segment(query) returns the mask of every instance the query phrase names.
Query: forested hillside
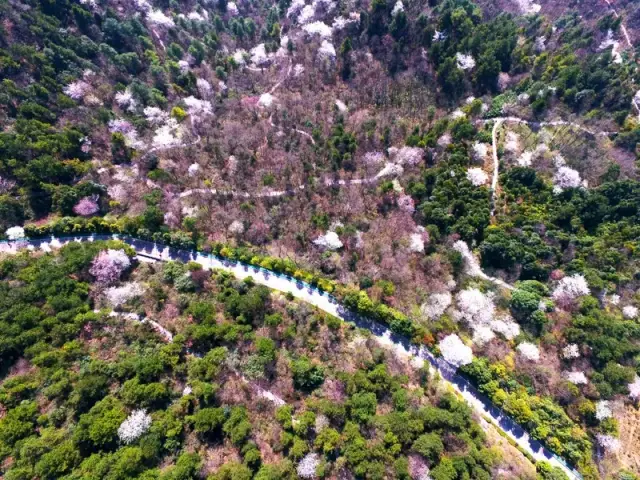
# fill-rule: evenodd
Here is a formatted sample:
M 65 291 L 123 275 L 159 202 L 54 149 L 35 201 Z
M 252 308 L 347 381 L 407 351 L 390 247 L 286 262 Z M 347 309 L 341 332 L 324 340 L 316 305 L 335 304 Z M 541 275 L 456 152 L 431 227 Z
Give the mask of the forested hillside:
M 635 433 L 640 395 L 640 188 L 638 166 L 640 133 L 639 12 L 634 2 L 483 0 L 325 0 L 237 1 L 0 0 L 0 232 L 19 249 L 24 237 L 101 233 L 125 234 L 163 244 L 209 252 L 287 274 L 332 293 L 349 309 L 380 322 L 448 361 L 531 436 L 589 479 L 630 479 L 640 474 L 640 440 Z M 310 453 L 325 478 L 425 478 L 404 470 L 419 460 L 435 479 L 496 478 L 503 467 L 465 407 L 408 367 L 396 376 L 381 355 L 353 365 L 347 353 L 331 356 L 304 324 L 325 322 L 337 345 L 355 341 L 331 320 L 299 318 L 282 305 L 283 317 L 272 325 L 269 295 L 259 287 L 212 278 L 192 266 L 144 266 L 135 270 L 149 285 L 132 305 L 140 318 L 162 311 L 175 341 L 161 347 L 146 325 L 132 330 L 128 317 L 90 312 L 106 304 L 89 266 L 101 246 L 65 247 L 67 254 L 8 257 L 3 264 L 2 389 L 18 393 L 0 399 L 0 421 L 15 431 L 0 439 L 1 473 L 10 478 L 128 478 L 163 475 L 228 478 L 293 476 L 300 460 Z M 294 403 L 293 419 L 307 411 L 330 418 L 327 450 L 308 426 L 301 435 L 282 411 L 276 422 L 222 387 L 233 372 L 249 381 L 269 379 L 276 395 Z M 146 408 L 139 421 L 176 426 L 175 439 L 164 438 L 173 427 L 161 427 L 151 445 L 124 446 L 116 430 L 127 414 Z M 343 382 L 343 413 L 327 414 L 316 386 L 286 383 L 295 364 L 314 377 Z M 449 424 L 430 425 L 425 405 L 453 412 L 456 440 L 448 440 Z M 112 418 L 103 444 L 83 435 L 94 415 Z M 156 370 L 147 377 L 118 364 L 149 354 Z M 175 393 L 191 380 L 218 385 L 203 398 Z M 265 425 L 235 441 L 228 421 L 255 426 L 258 413 Z M 213 359 L 209 378 L 190 373 L 196 359 Z M 255 335 L 271 338 L 269 362 L 259 356 Z M 418 425 L 406 441 L 388 422 Z M 210 431 L 198 431 L 198 409 L 209 410 Z M 351 416 L 352 395 L 369 416 Z M 425 434 L 430 454 L 415 450 L 415 442 Z M 384 387 L 369 378 L 386 367 Z M 394 397 L 402 389 L 412 400 L 400 405 Z M 91 322 L 107 340 L 92 341 Z M 218 460 L 207 460 L 211 448 L 220 450 Z M 101 378 L 83 387 L 84 374 Z M 160 403 L 132 402 L 156 395 Z M 413 386 L 428 392 L 413 400 Z M 506 474 L 529 479 L 532 471 Z

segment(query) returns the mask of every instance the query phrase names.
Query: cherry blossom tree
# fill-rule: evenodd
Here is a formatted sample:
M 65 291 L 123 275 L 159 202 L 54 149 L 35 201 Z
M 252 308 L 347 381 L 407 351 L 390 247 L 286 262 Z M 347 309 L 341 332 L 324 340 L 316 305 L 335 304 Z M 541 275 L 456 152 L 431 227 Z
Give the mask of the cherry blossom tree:
M 577 298 L 581 296 L 588 295 L 590 292 L 588 284 L 584 276 L 579 274 L 574 275 L 569 277 L 565 277 L 561 279 L 552 294 L 552 298 L 560 305 L 565 307 L 569 305 Z
M 600 421 L 604 420 L 604 419 L 612 417 L 612 412 L 609 401 L 604 400 L 600 400 L 602 401 L 597 402 L 596 406 L 595 415 L 596 419 Z
M 111 287 L 105 290 L 104 294 L 106 299 L 113 307 L 117 307 L 134 298 L 141 296 L 144 292 L 144 287 L 140 284 L 136 282 L 129 282 L 117 287 Z
M 66 95 L 75 100 L 80 100 L 84 98 L 91 90 L 91 85 L 84 81 L 78 80 L 67 85 L 63 90 Z
M 343 247 L 343 243 L 339 238 L 336 232 L 330 231 L 325 234 L 319 237 L 313 241 L 314 244 L 322 248 L 329 250 L 337 250 Z
M 636 401 L 640 400 L 640 377 L 636 375 L 636 376 L 633 382 L 628 384 L 629 395 L 632 400 Z
M 311 452 L 306 455 L 299 463 L 296 470 L 298 475 L 300 478 L 311 479 L 316 477 L 316 470 L 320 463 L 320 458 L 318 454 Z
M 554 191 L 557 193 L 569 188 L 576 188 L 581 186 L 582 182 L 579 172 L 569 167 L 565 166 L 560 166 L 555 174 L 553 179 L 554 187 Z
M 572 359 L 580 357 L 580 353 L 579 348 L 577 344 L 567 344 L 563 349 L 562 354 L 563 358 L 568 359 Z
M 438 345 L 444 359 L 449 363 L 457 367 L 471 363 L 473 359 L 472 351 L 470 347 L 466 346 L 456 334 L 450 334 L 441 340 Z
M 585 385 L 588 383 L 588 379 L 583 371 L 572 371 L 564 373 L 564 375 L 568 382 L 578 385 Z
M 469 70 L 474 68 L 476 64 L 475 60 L 471 54 L 464 54 L 460 52 L 456 52 L 456 57 L 457 67 L 463 70 Z
M 607 452 L 615 452 L 619 450 L 621 446 L 619 439 L 610 435 L 603 434 L 599 434 L 595 436 L 599 446 Z
M 630 305 L 628 305 L 623 307 L 622 312 L 624 317 L 628 319 L 634 319 L 639 316 L 638 315 L 638 308 L 634 306 Z
M 516 348 L 521 357 L 526 360 L 536 362 L 540 360 L 540 352 L 539 348 L 535 344 L 528 342 L 521 342 Z
M 132 443 L 148 430 L 152 422 L 151 416 L 143 408 L 138 410 L 135 410 L 123 421 L 118 429 L 118 435 L 121 441 L 126 444 Z
M 430 295 L 428 301 L 421 306 L 421 312 L 422 316 L 430 320 L 436 320 L 441 316 L 452 303 L 452 296 L 450 292 L 446 292 L 444 293 L 435 293 Z
M 113 283 L 119 279 L 122 272 L 128 268 L 131 263 L 129 258 L 122 248 L 121 250 L 108 249 L 100 252 L 93 260 L 89 273 L 95 277 L 97 282 L 105 284 Z
M 466 175 L 468 180 L 475 186 L 480 186 L 486 184 L 488 181 L 488 175 L 482 169 L 477 167 L 469 168 Z
M 17 241 L 21 240 L 25 238 L 25 232 L 23 227 L 17 226 L 16 226 L 8 228 L 5 232 L 5 234 L 10 241 Z
M 80 216 L 91 216 L 99 211 L 99 207 L 97 201 L 97 196 L 87 196 L 89 197 L 84 197 L 78 201 L 78 202 L 73 208 L 73 212 Z

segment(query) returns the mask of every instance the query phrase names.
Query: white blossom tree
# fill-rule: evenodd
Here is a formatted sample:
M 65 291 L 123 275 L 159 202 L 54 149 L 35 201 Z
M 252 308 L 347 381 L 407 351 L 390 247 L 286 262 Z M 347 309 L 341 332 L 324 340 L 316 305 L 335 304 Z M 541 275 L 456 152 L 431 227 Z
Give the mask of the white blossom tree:
M 628 384 L 629 395 L 632 400 L 636 401 L 640 400 L 640 377 L 636 375 L 636 376 L 633 382 Z
M 143 408 L 138 410 L 135 410 L 123 421 L 118 429 L 118 435 L 121 441 L 126 444 L 132 443 L 148 430 L 152 422 L 151 416 Z
M 588 383 L 588 379 L 583 371 L 572 371 L 564 373 L 564 375 L 568 382 L 578 385 L 585 385 Z
M 452 296 L 450 292 L 446 292 L 444 293 L 435 293 L 430 295 L 427 302 L 421 306 L 421 312 L 422 316 L 430 320 L 436 320 L 441 316 L 452 303 Z
M 597 434 L 596 437 L 599 446 L 607 452 L 615 452 L 619 450 L 621 446 L 619 439 L 611 435 L 601 434 Z
M 562 278 L 552 293 L 552 297 L 559 305 L 564 306 L 570 305 L 575 299 L 581 296 L 588 295 L 590 292 L 588 284 L 584 276 L 579 274 L 576 274 L 572 276 Z
M 563 349 L 562 354 L 563 358 L 568 359 L 572 359 L 580 357 L 579 345 L 575 344 L 567 344 Z
M 21 240 L 25 238 L 25 232 L 23 227 L 19 226 L 15 226 L 8 228 L 5 232 L 5 234 L 10 241 L 17 241 Z
M 535 344 L 528 342 L 521 342 L 516 348 L 521 357 L 529 361 L 536 362 L 540 360 L 540 352 L 539 348 Z
M 320 463 L 320 458 L 317 453 L 311 452 L 306 455 L 299 463 L 296 470 L 299 477 L 306 479 L 311 479 L 316 477 L 316 470 Z
M 336 232 L 330 231 L 325 234 L 319 237 L 313 241 L 314 244 L 322 248 L 329 250 L 337 250 L 343 247 L 343 243 L 339 238 Z
M 582 182 L 579 172 L 569 167 L 565 166 L 560 166 L 555 174 L 553 179 L 554 187 L 554 191 L 558 193 L 566 189 L 571 188 L 577 188 L 581 186 Z
M 599 422 L 607 418 L 612 417 L 612 412 L 609 401 L 602 400 L 596 403 L 595 417 Z
M 441 340 L 438 345 L 444 359 L 449 363 L 457 367 L 471 363 L 473 359 L 473 356 L 471 348 L 465 345 L 459 337 L 455 334 L 450 334 Z
M 466 175 L 468 180 L 475 186 L 481 186 L 487 183 L 489 178 L 487 174 L 482 169 L 477 167 L 474 167 L 467 170 L 467 174 Z
M 638 308 L 634 306 L 630 305 L 628 305 L 623 307 L 622 312 L 624 317 L 628 319 L 634 319 L 638 317 Z

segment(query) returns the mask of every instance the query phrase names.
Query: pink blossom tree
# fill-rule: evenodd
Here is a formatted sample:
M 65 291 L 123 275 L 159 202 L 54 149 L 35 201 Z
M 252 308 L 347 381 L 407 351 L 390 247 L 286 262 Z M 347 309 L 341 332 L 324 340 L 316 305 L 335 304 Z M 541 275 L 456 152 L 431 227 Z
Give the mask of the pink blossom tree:
M 80 216 L 89 216 L 93 215 L 99 211 L 99 207 L 97 201 L 99 197 L 95 196 L 90 196 L 84 197 L 78 201 L 78 202 L 73 208 L 73 212 Z
M 110 249 L 101 251 L 93 260 L 89 273 L 95 277 L 97 282 L 105 284 L 109 284 L 118 280 L 123 271 L 127 269 L 131 263 L 129 258 L 123 249 L 118 250 Z

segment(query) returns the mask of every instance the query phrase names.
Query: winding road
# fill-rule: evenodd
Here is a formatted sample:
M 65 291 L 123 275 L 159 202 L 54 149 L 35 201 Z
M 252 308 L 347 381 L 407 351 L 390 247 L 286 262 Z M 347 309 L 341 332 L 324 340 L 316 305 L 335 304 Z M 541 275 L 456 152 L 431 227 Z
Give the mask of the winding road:
M 539 442 L 531 438 L 526 430 L 495 406 L 491 402 L 463 377 L 457 373 L 456 368 L 441 358 L 435 357 L 426 347 L 413 344 L 407 339 L 394 333 L 390 329 L 383 325 L 353 313 L 342 306 L 335 297 L 312 286 L 291 277 L 264 269 L 200 252 L 182 250 L 126 236 L 97 234 L 88 236 L 74 236 L 52 237 L 40 239 L 26 239 L 19 242 L 0 242 L 0 252 L 15 253 L 26 247 L 33 250 L 51 251 L 51 249 L 73 241 L 86 242 L 99 240 L 118 239 L 128 244 L 134 249 L 141 260 L 161 261 L 178 260 L 186 262 L 193 261 L 200 264 L 206 269 L 219 269 L 233 273 L 240 280 L 250 277 L 257 283 L 278 291 L 291 293 L 295 298 L 306 302 L 327 313 L 368 331 L 380 342 L 389 346 L 399 354 L 411 357 L 415 366 L 428 364 L 456 391 L 462 396 L 477 413 L 490 421 L 537 461 L 546 461 L 564 471 L 571 480 L 582 480 L 582 476 Z

